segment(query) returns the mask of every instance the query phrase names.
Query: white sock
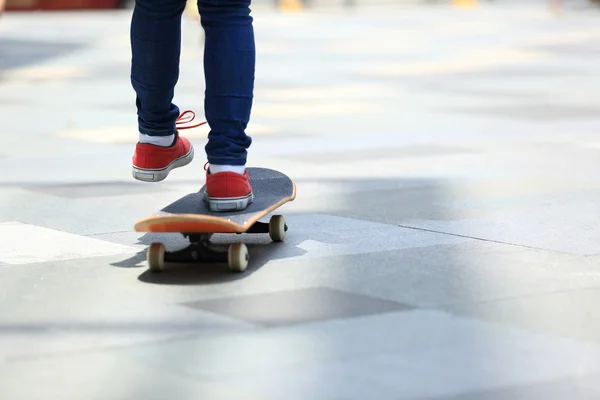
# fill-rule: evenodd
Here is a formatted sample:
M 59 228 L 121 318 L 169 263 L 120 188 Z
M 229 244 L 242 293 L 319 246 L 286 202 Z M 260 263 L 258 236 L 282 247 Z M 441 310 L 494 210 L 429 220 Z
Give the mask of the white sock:
M 241 175 L 243 175 L 245 170 L 245 166 L 243 165 L 217 165 L 209 164 L 209 169 L 212 174 L 223 172 L 235 172 Z
M 139 142 L 144 143 L 151 144 L 163 147 L 169 147 L 173 144 L 174 138 L 174 134 L 167 136 L 152 136 L 145 134 L 139 133 Z

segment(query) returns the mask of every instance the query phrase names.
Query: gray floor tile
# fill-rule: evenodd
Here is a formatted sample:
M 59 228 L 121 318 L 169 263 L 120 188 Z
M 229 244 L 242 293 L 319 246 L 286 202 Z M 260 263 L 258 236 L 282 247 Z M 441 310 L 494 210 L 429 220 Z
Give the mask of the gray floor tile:
M 74 41 L 70 43 L 62 41 L 52 42 L 45 40 L 24 40 L 5 38 L 0 41 L 0 47 L 5 55 L 0 62 L 0 80 L 2 77 L 2 73 L 7 71 L 7 70 L 43 62 L 45 60 L 67 55 L 70 53 L 80 50 L 83 46 Z
M 596 273 L 590 270 L 590 273 L 571 271 L 571 275 L 579 275 L 586 279 L 590 279 L 593 284 L 587 289 L 576 289 L 567 284 L 563 289 L 530 296 L 502 299 L 474 304 L 462 304 L 450 305 L 446 308 L 454 313 L 480 319 L 504 323 L 540 332 L 551 332 L 557 335 L 583 341 L 600 343 L 600 313 L 596 305 L 600 299 L 600 287 L 595 278 Z M 600 258 L 597 257 L 589 261 L 600 263 Z
M 478 392 L 445 397 L 425 398 L 418 400 L 502 400 L 506 399 L 523 400 L 561 400 L 565 399 L 582 400 L 591 400 L 600 398 L 600 387 L 598 383 L 600 380 L 600 375 L 594 375 L 588 376 L 584 375 L 565 378 L 554 381 L 542 382 L 527 385 L 510 387 L 482 392 Z
M 323 287 L 316 287 L 260 294 L 198 301 L 184 304 L 189 307 L 244 320 L 264 326 L 274 326 L 294 324 L 344 318 L 353 318 L 369 315 L 410 310 L 410 306 L 394 302 Z
M 92 198 L 113 197 L 134 194 L 148 194 L 170 190 L 169 185 L 164 185 L 160 187 L 153 187 L 134 182 L 128 182 L 117 181 L 113 182 L 96 182 L 69 184 L 55 184 L 25 185 L 24 189 L 34 192 L 39 192 L 65 198 Z
M 486 206 L 477 210 L 484 217 L 453 221 L 426 221 L 407 221 L 401 225 L 494 241 L 580 255 L 600 255 L 600 231 L 594 227 L 600 221 L 595 211 L 596 203 L 589 194 L 580 194 L 575 190 L 571 190 L 568 196 L 570 200 L 566 200 L 567 195 L 555 195 L 551 199 L 542 195 L 531 198 L 514 199 L 510 209 L 505 208 L 509 201 L 499 202 L 487 202 Z M 594 189 L 594 194 L 600 192 Z M 455 204 L 455 208 L 462 208 Z
M 435 311 L 413 311 L 285 327 L 217 335 L 190 340 L 127 349 L 126 354 L 144 365 L 169 366 L 171 371 L 189 376 L 197 376 L 254 396 L 297 399 L 312 398 L 346 398 L 357 399 L 374 394 L 383 399 L 438 397 L 558 379 L 575 374 L 592 374 L 600 372 L 600 351 L 597 347 L 546 335 L 537 334 L 501 325 L 454 317 Z
M 598 119 L 598 114 L 600 109 L 592 107 L 582 106 L 570 106 L 566 105 L 556 106 L 540 105 L 536 106 L 532 105 L 524 106 L 508 106 L 482 107 L 463 109 L 448 109 L 454 112 L 461 112 L 470 114 L 475 113 L 479 115 L 486 114 L 491 117 L 502 118 L 511 118 L 535 121 L 543 118 L 547 120 L 558 121 L 578 120 L 583 118 Z
M 168 370 L 133 362 L 120 356 L 112 350 L 101 354 L 85 352 L 60 358 L 43 358 L 0 365 L 0 371 L 3 377 L 0 389 L 4 399 L 23 399 L 32 400 L 55 399 L 90 400 L 123 400 L 135 398 L 154 400 L 163 400 L 169 398 L 192 400 L 202 398 L 232 400 L 259 400 L 258 398 L 225 386 L 180 375 L 174 374 Z
M 309 162 L 321 164 L 358 161 L 371 160 L 378 160 L 390 158 L 434 157 L 448 155 L 468 155 L 478 152 L 464 147 L 457 147 L 438 145 L 416 146 L 396 147 L 389 147 L 381 148 L 339 151 L 335 153 L 329 152 L 314 152 L 307 155 L 292 157 L 303 162 Z

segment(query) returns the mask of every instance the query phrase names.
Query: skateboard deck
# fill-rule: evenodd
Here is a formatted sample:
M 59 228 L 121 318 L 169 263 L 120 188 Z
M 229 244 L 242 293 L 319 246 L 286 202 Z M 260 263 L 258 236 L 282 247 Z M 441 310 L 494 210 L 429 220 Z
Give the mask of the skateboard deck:
M 253 189 L 253 202 L 245 209 L 241 211 L 213 212 L 203 198 L 206 187 L 202 187 L 198 192 L 189 194 L 172 203 L 153 215 L 143 218 L 135 223 L 134 228 L 136 232 L 171 233 L 180 233 L 190 239 L 191 246 L 178 252 L 167 253 L 162 244 L 153 243 L 148 250 L 148 263 L 151 270 L 163 270 L 165 262 L 228 262 L 231 269 L 238 272 L 245 270 L 249 258 L 246 246 L 240 242 L 229 247 L 227 258 L 209 247 L 209 239 L 213 233 L 268 233 L 273 241 L 283 241 L 287 227 L 282 216 L 274 215 L 267 224 L 258 220 L 272 212 L 284 204 L 295 199 L 296 193 L 295 183 L 286 175 L 278 171 L 265 168 L 247 168 L 250 182 Z
M 206 187 L 202 187 L 198 192 L 189 194 L 172 203 L 153 215 L 139 220 L 135 225 L 135 231 L 140 232 L 209 233 L 244 233 L 258 220 L 287 202 L 295 199 L 295 183 L 283 173 L 274 170 L 263 168 L 247 168 L 250 182 L 253 189 L 254 200 L 245 210 L 228 212 L 215 212 L 210 210 L 203 198 Z

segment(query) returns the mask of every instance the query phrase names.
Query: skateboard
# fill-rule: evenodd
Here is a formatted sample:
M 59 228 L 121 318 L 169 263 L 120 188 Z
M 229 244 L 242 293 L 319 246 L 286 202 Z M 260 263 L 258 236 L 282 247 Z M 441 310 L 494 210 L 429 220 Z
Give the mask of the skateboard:
M 249 261 L 249 254 L 246 245 L 242 243 L 231 244 L 227 251 L 218 251 L 211 246 L 210 240 L 213 234 L 218 233 L 240 234 L 245 233 L 268 233 L 273 242 L 283 242 L 288 228 L 283 215 L 272 215 L 268 223 L 259 220 L 296 197 L 296 184 L 286 175 L 278 171 L 265 168 L 247 168 L 250 182 L 253 189 L 253 202 L 245 209 L 241 211 L 215 212 L 210 210 L 208 204 L 202 199 L 206 188 L 205 184 L 198 192 L 189 194 L 172 203 L 153 215 L 143 218 L 136 222 L 134 228 L 136 232 L 169 233 L 180 233 L 190 241 L 190 245 L 182 250 L 167 252 L 163 243 L 152 243 L 147 250 L 147 259 L 150 270 L 154 272 L 164 271 L 165 263 L 226 263 L 233 272 L 245 272 Z

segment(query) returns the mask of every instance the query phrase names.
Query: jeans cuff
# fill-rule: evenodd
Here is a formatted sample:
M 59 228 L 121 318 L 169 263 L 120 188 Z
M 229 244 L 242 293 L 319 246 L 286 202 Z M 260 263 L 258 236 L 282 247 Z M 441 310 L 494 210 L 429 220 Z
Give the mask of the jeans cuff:
M 169 129 L 153 130 L 140 127 L 138 127 L 139 132 L 146 135 L 151 136 L 159 136 L 157 137 L 174 135 L 176 133 L 176 129 Z
M 246 164 L 246 159 L 245 157 L 241 159 L 239 158 L 216 157 L 210 157 L 210 155 L 207 159 L 207 160 L 209 164 L 218 165 L 227 165 L 242 166 Z

